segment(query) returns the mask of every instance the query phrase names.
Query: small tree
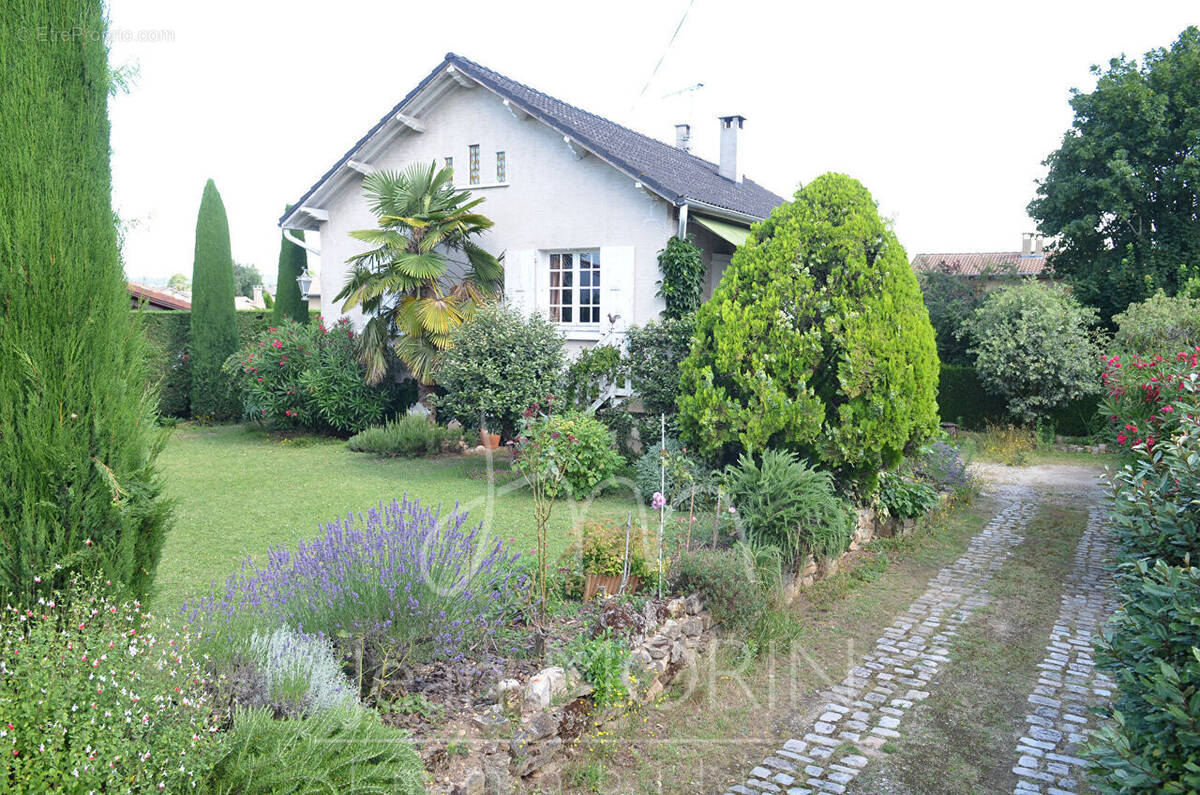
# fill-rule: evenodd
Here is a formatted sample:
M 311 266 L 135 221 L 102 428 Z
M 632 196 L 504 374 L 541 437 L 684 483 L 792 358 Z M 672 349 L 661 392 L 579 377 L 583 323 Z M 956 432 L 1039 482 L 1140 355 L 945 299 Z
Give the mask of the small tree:
M 233 267 L 235 295 L 252 298 L 254 287 L 262 285 L 263 280 L 261 274 L 255 266 L 235 263 Z
M 874 489 L 874 473 L 897 464 L 906 448 L 937 430 L 938 361 L 933 333 L 908 257 L 878 212 L 872 196 L 859 182 L 843 175 L 825 174 L 797 192 L 794 201 L 777 207 L 735 254 L 712 299 L 700 307 L 690 354 L 681 366 L 680 436 L 703 453 L 729 461 L 742 452 L 781 447 L 815 458 Z
M 104 42 L 105 16 L 101 0 L 12 0 L 0 17 L 0 288 L 0 593 L 12 594 L 17 604 L 32 604 L 32 595 L 65 587 L 74 572 L 103 576 L 142 595 L 149 589 L 160 555 L 169 513 L 156 463 L 163 439 L 153 428 L 157 396 L 148 387 L 146 338 L 137 313 L 130 312 L 111 205 L 111 178 L 107 94 L 111 79 Z M 30 34 L 46 29 L 56 32 L 84 30 L 85 36 L 41 38 Z
M 448 348 L 439 355 L 434 375 L 444 392 L 435 399 L 443 419 L 456 419 L 467 428 L 476 428 L 482 420 L 492 424 L 488 429 L 510 438 L 520 423 L 525 409 L 554 390 L 563 372 L 565 359 L 563 338 L 548 321 L 538 315 L 526 317 L 513 308 L 498 305 L 481 307 L 472 319 L 454 331 Z
M 957 271 L 956 263 L 943 261 L 934 269 L 922 272 L 918 277 L 924 303 L 928 311 L 931 324 L 934 330 L 939 357 L 942 364 L 967 365 L 971 362 L 967 351 L 968 345 L 958 334 L 987 295 L 986 281 L 989 277 L 1004 275 L 1004 271 L 998 268 L 985 268 L 981 276 L 966 276 Z
M 301 324 L 309 323 L 309 311 L 305 297 L 301 295 L 297 279 L 307 268 L 307 254 L 305 250 L 291 241 L 286 236 L 282 236 L 278 264 L 276 294 L 274 298 L 273 319 L 278 324 L 288 319 Z M 293 231 L 294 235 L 303 240 L 305 234 L 301 231 Z
M 212 179 L 205 184 L 197 220 L 194 259 L 191 322 L 191 401 L 193 417 L 222 420 L 236 417 L 240 409 L 230 380 L 222 371 L 223 364 L 238 348 L 234 298 L 234 281 L 228 222 L 224 205 Z
M 1171 355 L 1200 345 L 1200 299 L 1182 294 L 1169 298 L 1160 290 L 1156 295 L 1140 303 L 1132 304 L 1123 312 L 1114 316 L 1113 321 L 1117 328 L 1114 338 L 1115 349 L 1119 352 L 1147 356 L 1156 354 Z
M 992 293 L 966 326 L 963 333 L 972 342 L 970 348 L 980 380 L 986 389 L 1006 399 L 1009 412 L 1018 421 L 1031 423 L 1073 400 L 1099 392 L 1100 351 L 1091 331 L 1098 318 L 1096 310 L 1081 305 L 1063 286 L 1033 281 Z
M 666 305 L 662 315 L 667 318 L 677 319 L 691 316 L 699 308 L 705 269 L 700 250 L 692 241 L 671 237 L 665 249 L 658 251 L 658 264 L 663 277 L 658 283 L 660 288 L 657 294 L 664 299 Z
M 190 289 L 191 284 L 185 274 L 177 273 L 168 278 L 167 287 L 172 290 L 179 291 L 186 291 Z

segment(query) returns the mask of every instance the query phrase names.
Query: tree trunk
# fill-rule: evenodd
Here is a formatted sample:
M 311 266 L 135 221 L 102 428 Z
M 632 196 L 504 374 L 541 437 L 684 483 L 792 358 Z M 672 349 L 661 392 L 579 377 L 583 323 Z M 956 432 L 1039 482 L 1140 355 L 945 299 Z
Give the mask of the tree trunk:
M 435 385 L 422 383 L 418 379 L 417 384 L 418 395 L 417 402 L 427 409 L 432 420 L 436 421 L 436 408 L 429 399 L 435 394 Z

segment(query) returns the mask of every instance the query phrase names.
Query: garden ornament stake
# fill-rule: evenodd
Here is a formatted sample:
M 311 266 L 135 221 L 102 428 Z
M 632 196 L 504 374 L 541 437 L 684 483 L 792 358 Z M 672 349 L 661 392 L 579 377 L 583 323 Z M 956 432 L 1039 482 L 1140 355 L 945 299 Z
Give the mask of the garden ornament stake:
M 660 414 L 660 493 L 664 498 L 660 503 L 659 509 L 660 519 L 658 533 L 658 548 L 657 585 L 658 597 L 662 599 L 663 573 L 663 561 L 662 556 L 665 515 L 665 478 L 666 458 L 665 435 L 665 414 Z
M 624 593 L 628 581 L 630 570 L 630 562 L 629 555 L 630 539 L 632 515 L 632 511 L 628 511 L 627 520 L 625 526 L 625 546 L 621 580 L 619 592 Z

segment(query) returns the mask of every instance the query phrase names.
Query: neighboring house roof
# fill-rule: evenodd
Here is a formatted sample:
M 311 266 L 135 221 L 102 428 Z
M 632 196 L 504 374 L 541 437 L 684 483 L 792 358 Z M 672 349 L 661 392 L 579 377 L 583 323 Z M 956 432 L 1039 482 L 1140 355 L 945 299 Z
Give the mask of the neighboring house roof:
M 131 282 L 126 284 L 128 293 L 133 302 L 146 305 L 153 309 L 166 310 L 190 310 L 191 306 L 190 302 L 162 291 L 156 290 L 146 286 Z
M 350 161 L 357 151 L 390 122 L 419 94 L 449 67 L 497 94 L 513 106 L 546 124 L 640 182 L 648 189 L 674 204 L 696 203 L 752 219 L 764 218 L 785 199 L 748 179 L 739 183 L 720 176 L 717 165 L 670 145 L 563 102 L 453 53 L 448 53 L 443 61 L 373 127 L 280 218 L 281 227 L 328 180 Z
M 918 272 L 938 270 L 949 273 L 966 276 L 1040 276 L 1046 273 L 1046 253 L 1025 254 L 1018 252 L 968 253 L 932 253 L 916 255 L 912 263 L 913 269 Z

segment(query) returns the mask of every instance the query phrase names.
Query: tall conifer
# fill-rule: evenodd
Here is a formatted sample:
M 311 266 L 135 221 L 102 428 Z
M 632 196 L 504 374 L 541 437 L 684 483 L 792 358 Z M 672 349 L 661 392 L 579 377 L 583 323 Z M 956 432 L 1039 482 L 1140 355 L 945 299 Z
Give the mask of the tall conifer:
M 306 298 L 301 295 L 297 279 L 306 268 L 307 262 L 306 250 L 282 236 L 278 265 L 277 282 L 273 317 L 276 322 L 288 319 L 304 324 L 308 322 L 309 314 Z M 303 241 L 305 234 L 301 231 L 294 231 L 295 235 Z
M 238 342 L 234 302 L 235 290 L 228 220 L 222 200 L 212 179 L 205 184 L 197 220 L 192 283 L 191 338 L 191 403 L 193 416 L 200 419 L 225 420 L 235 418 L 240 411 L 231 380 L 222 370 L 225 360 L 237 350 Z

